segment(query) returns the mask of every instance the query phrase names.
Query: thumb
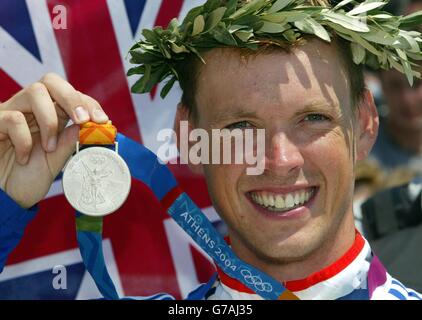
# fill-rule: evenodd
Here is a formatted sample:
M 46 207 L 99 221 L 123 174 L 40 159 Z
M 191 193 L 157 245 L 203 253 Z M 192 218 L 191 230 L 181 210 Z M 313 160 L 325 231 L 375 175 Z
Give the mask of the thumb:
M 53 176 L 56 177 L 65 165 L 67 161 L 76 150 L 76 143 L 79 138 L 79 125 L 75 124 L 66 128 L 60 133 L 57 144 L 57 147 L 55 151 L 51 153 L 47 153 L 50 168 Z

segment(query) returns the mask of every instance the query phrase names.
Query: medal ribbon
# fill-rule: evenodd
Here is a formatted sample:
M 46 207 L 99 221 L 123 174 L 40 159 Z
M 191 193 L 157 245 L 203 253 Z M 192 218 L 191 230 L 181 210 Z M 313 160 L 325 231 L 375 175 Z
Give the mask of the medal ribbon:
M 120 154 L 127 163 L 133 178 L 146 184 L 160 201 L 163 207 L 169 214 L 215 262 L 221 270 L 231 277 L 239 281 L 265 299 L 276 300 L 297 300 L 298 298 L 273 278 L 252 266 L 240 260 L 226 243 L 222 236 L 216 231 L 212 224 L 186 193 L 179 188 L 174 177 L 166 165 L 162 164 L 155 154 L 142 145 L 118 133 L 117 138 Z M 120 299 L 112 280 L 107 271 L 102 250 L 102 235 L 103 217 L 89 217 L 77 212 L 76 219 L 77 238 L 84 264 L 94 280 L 101 294 L 107 299 Z M 110 133 L 113 137 L 113 128 L 107 126 L 112 124 L 102 125 L 87 124 L 81 127 L 81 143 L 110 144 Z

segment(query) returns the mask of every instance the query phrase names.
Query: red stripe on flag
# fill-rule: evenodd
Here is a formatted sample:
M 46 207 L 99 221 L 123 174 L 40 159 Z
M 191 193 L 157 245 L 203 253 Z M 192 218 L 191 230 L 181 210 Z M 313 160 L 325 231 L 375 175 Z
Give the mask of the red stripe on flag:
M 156 19 L 155 24 L 157 26 L 161 26 L 166 27 L 171 20 L 179 15 L 183 4 L 184 0 L 163 0 L 163 1 Z
M 6 101 L 12 96 L 16 93 L 21 90 L 21 86 L 15 82 L 15 80 L 10 77 L 1 67 L 0 70 L 0 89 L 1 87 L 0 94 L 0 102 L 4 102 Z
M 67 9 L 67 29 L 54 30 L 62 56 L 68 80 L 74 87 L 98 100 L 106 111 L 119 131 L 140 142 L 140 133 L 126 77 L 108 7 L 105 0 L 76 1 L 70 0 L 47 0 L 53 20 L 53 9 L 55 5 L 64 5 Z

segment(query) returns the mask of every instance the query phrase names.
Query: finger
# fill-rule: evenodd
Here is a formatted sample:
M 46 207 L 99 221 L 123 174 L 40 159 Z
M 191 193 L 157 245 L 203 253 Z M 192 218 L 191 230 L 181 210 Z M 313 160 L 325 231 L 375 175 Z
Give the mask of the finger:
M 66 162 L 73 153 L 76 147 L 76 143 L 79 138 L 79 126 L 75 124 L 65 128 L 61 134 L 59 135 L 57 147 L 56 151 L 48 154 L 47 157 L 53 178 L 57 176 L 57 175 L 64 166 Z
M 56 111 L 58 119 L 58 134 L 59 134 L 63 131 L 65 127 L 69 125 L 69 123 L 71 120 L 65 111 L 59 106 L 57 102 L 54 102 L 54 104 Z M 72 123 L 73 125 L 73 122 Z
M 28 162 L 32 148 L 32 139 L 30 131 L 23 113 L 18 111 L 0 111 L 0 132 L 3 137 L 9 137 L 11 142 L 15 149 L 16 158 L 19 164 L 24 165 Z
M 90 120 L 90 116 L 88 110 L 88 106 L 84 102 L 79 92 L 74 89 L 70 84 L 59 76 L 51 73 L 49 73 L 42 78 L 40 82 L 44 84 L 52 97 L 66 113 L 72 120 L 75 124 L 79 124 L 84 123 Z
M 98 101 L 97 101 L 93 98 L 85 94 L 81 93 L 80 94 L 84 103 L 88 108 L 89 114 L 90 114 L 90 118 L 95 122 L 100 123 L 106 123 L 109 119 L 109 118 L 102 108 Z
M 51 152 L 55 150 L 57 142 L 58 118 L 57 111 L 54 102 L 53 102 L 47 89 L 44 84 L 37 82 L 24 89 L 6 103 L 6 110 L 13 111 L 11 110 L 19 111 L 23 113 L 32 113 L 34 116 L 41 134 L 42 146 L 46 152 Z M 70 118 L 66 115 L 67 119 Z

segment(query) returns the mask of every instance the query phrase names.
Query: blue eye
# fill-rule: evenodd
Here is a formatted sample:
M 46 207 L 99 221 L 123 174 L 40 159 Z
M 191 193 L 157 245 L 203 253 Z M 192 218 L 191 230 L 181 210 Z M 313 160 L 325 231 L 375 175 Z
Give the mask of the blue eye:
M 311 115 L 307 115 L 304 120 L 306 121 L 317 122 L 327 121 L 331 120 L 327 117 L 321 114 L 309 114 Z
M 247 121 L 242 121 L 238 122 L 228 125 L 226 128 L 230 130 L 237 129 L 241 129 L 252 128 L 253 126 Z

